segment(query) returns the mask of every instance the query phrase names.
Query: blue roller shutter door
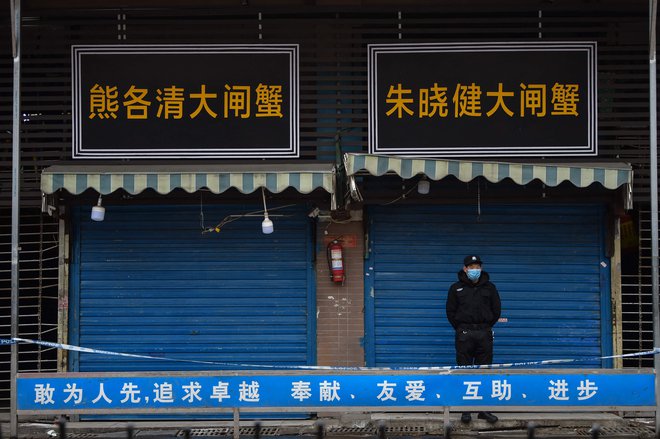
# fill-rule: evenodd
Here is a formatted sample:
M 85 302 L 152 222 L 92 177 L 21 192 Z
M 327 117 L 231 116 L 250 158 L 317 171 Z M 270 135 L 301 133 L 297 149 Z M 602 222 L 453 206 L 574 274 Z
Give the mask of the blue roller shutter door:
M 85 371 L 187 370 L 241 368 L 254 364 L 279 365 L 303 365 L 315 363 L 315 335 L 312 300 L 314 284 L 311 263 L 310 224 L 303 208 L 294 208 L 278 212 L 286 216 L 274 219 L 276 231 L 271 235 L 261 234 L 261 217 L 245 217 L 228 224 L 218 233 L 201 234 L 200 206 L 149 206 L 131 207 L 111 206 L 103 223 L 91 223 L 88 210 L 77 212 L 74 222 L 74 248 L 71 274 L 70 341 L 75 344 L 98 349 L 181 359 L 220 362 L 227 365 L 210 366 L 202 364 L 135 359 L 83 353 L 72 353 L 70 370 Z M 258 210 L 253 206 L 216 207 L 203 207 L 206 225 L 214 225 L 227 216 Z
M 579 361 L 565 365 L 569 367 L 602 367 L 609 363 L 592 358 L 611 354 L 609 263 L 604 254 L 603 209 L 599 206 L 501 206 L 483 206 L 479 216 L 474 206 L 397 206 L 372 208 L 369 216 L 370 252 L 367 267 L 366 321 L 367 363 L 373 366 L 434 366 L 455 364 L 454 333 L 446 319 L 445 304 L 448 288 L 456 279 L 464 256 L 476 252 L 485 261 L 484 267 L 500 291 L 506 322 L 495 326 L 495 363 L 502 363 L 567 358 L 574 358 Z

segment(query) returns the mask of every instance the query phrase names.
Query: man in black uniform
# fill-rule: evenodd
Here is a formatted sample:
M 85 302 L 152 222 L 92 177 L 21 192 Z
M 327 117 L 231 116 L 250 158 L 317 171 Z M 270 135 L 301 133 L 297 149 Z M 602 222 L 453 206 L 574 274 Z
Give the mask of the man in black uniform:
M 458 281 L 449 288 L 446 306 L 446 312 L 448 320 L 456 331 L 455 342 L 457 365 L 475 365 L 492 364 L 493 356 L 493 335 L 492 328 L 499 319 L 501 312 L 501 305 L 499 293 L 495 285 L 490 282 L 488 273 L 482 270 L 482 262 L 479 256 L 471 255 L 464 258 L 464 266 L 458 273 Z M 477 417 L 491 423 L 497 422 L 498 417 L 488 412 L 480 412 Z M 461 417 L 461 422 L 466 423 L 472 422 L 470 412 L 464 412 Z

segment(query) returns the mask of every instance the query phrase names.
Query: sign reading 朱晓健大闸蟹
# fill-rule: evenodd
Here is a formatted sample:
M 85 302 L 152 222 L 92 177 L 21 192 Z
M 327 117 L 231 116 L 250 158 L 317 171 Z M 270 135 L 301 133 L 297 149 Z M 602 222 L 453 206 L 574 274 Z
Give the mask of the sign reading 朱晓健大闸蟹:
M 290 158 L 299 156 L 298 127 L 298 45 L 170 45 L 72 46 L 73 132 L 73 158 Z
M 596 42 L 534 42 L 524 43 L 374 44 L 369 46 L 368 72 L 369 78 L 369 148 L 371 153 L 429 157 L 510 156 L 584 156 L 597 154 Z

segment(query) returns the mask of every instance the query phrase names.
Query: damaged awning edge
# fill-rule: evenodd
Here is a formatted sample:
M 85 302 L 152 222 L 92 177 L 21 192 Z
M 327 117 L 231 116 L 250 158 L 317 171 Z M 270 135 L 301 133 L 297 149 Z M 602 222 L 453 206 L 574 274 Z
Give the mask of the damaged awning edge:
M 567 180 L 577 187 L 583 188 L 597 182 L 607 189 L 613 190 L 625 185 L 632 186 L 633 174 L 631 166 L 625 163 L 574 163 L 570 164 L 548 163 L 520 163 L 495 161 L 453 160 L 410 158 L 365 154 L 346 153 L 344 157 L 347 175 L 354 175 L 361 171 L 366 171 L 373 176 L 380 176 L 392 172 L 406 179 L 422 174 L 433 180 L 439 180 L 451 175 L 464 182 L 468 182 L 478 177 L 483 177 L 494 184 L 508 178 L 520 185 L 524 185 L 536 179 L 553 188 Z
M 65 190 L 76 196 L 91 188 L 102 195 L 107 195 L 121 189 L 135 196 L 149 188 L 161 194 L 167 194 L 176 189 L 182 189 L 190 194 L 203 189 L 219 195 L 232 187 L 245 194 L 251 193 L 262 187 L 273 193 L 279 193 L 290 187 L 305 195 L 320 187 L 330 194 L 335 194 L 335 164 L 320 163 L 318 164 L 288 164 L 226 165 L 221 166 L 207 165 L 166 166 L 116 165 L 55 165 L 43 170 L 41 177 L 41 189 L 44 194 L 51 194 L 59 190 Z

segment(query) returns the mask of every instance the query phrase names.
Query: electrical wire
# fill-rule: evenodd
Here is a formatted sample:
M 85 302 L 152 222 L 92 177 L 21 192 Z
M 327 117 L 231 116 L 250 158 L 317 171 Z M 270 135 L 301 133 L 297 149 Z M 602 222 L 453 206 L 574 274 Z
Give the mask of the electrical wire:
M 478 219 L 480 219 L 481 215 L 481 191 L 479 179 L 477 177 L 477 209 Z
M 205 229 L 205 225 L 203 207 L 203 193 L 204 192 L 200 191 L 200 225 L 202 230 L 204 231 Z
M 413 185 L 411 188 L 400 196 L 386 203 L 380 205 L 384 206 L 392 204 L 402 199 L 403 199 L 414 190 L 416 189 L 416 185 Z
M 264 210 L 258 210 L 256 211 L 249 212 L 242 214 L 236 214 L 228 215 L 214 227 L 206 227 L 202 225 L 202 233 L 212 233 L 214 232 L 219 233 L 223 227 L 230 223 L 242 218 L 259 215 L 260 216 L 264 214 Z M 289 204 L 287 205 L 279 206 L 270 208 L 270 212 L 290 207 L 295 206 L 295 204 Z M 281 217 L 290 216 L 292 215 L 269 215 L 275 217 Z

